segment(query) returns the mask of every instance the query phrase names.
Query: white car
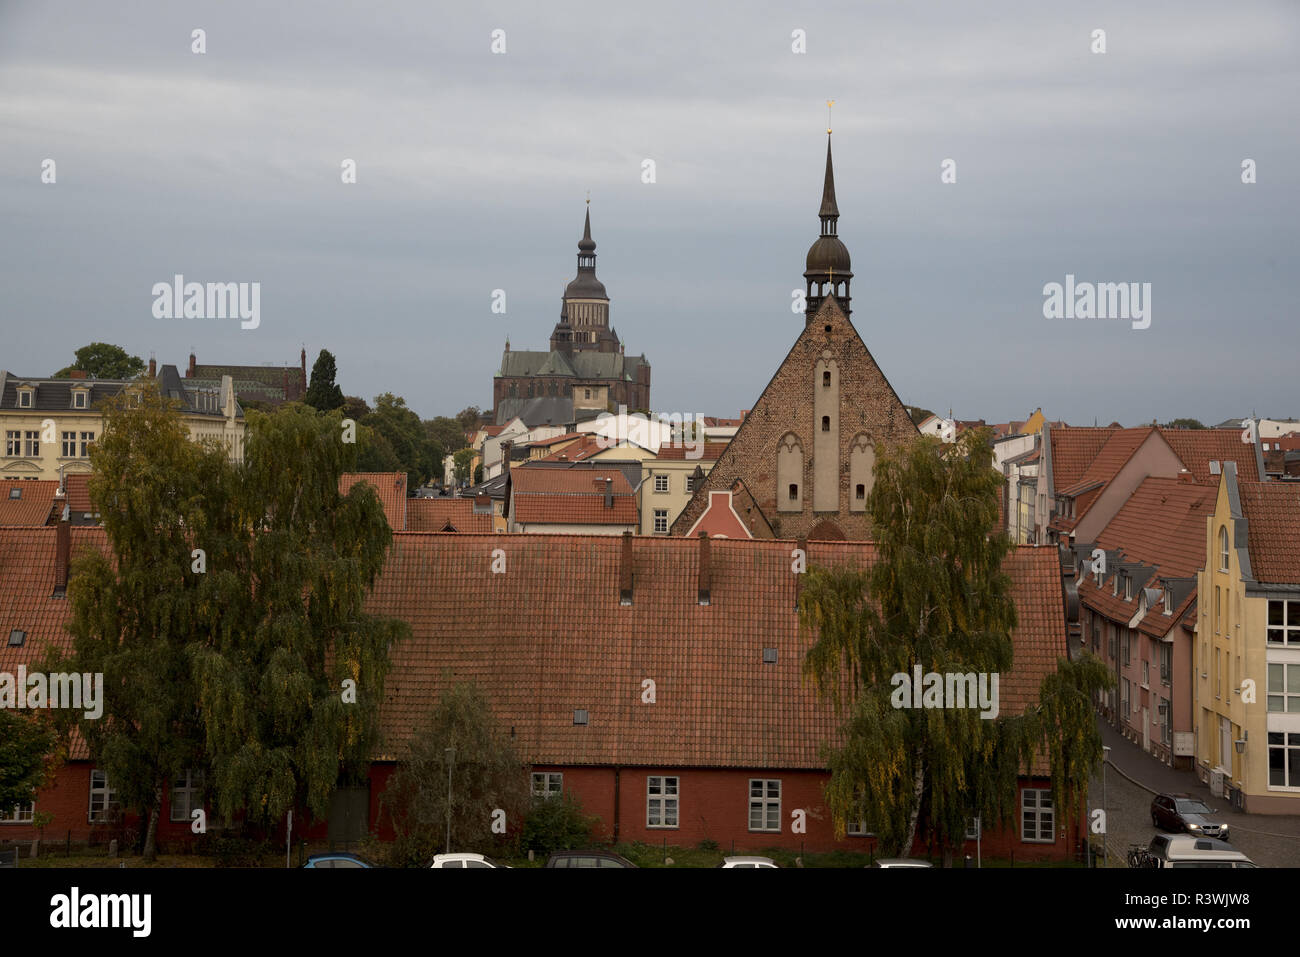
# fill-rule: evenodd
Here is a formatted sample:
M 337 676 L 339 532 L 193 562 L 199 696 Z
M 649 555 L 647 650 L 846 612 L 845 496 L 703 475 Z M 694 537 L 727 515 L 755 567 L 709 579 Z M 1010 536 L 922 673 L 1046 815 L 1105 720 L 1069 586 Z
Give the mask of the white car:
M 430 865 L 431 868 L 508 868 L 508 866 L 493 860 L 481 854 L 473 853 L 451 853 L 436 855 Z
M 757 856 L 732 856 L 725 858 L 719 867 L 723 868 L 775 868 L 779 866 L 770 858 Z
M 905 858 L 885 858 L 877 859 L 871 866 L 877 868 L 930 868 L 933 866 L 930 862 L 917 859 Z

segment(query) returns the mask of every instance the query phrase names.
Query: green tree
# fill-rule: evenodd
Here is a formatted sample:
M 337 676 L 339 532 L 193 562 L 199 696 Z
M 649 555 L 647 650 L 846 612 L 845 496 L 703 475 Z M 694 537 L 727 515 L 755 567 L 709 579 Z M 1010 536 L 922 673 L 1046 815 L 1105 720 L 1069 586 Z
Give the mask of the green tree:
M 561 797 L 533 797 L 530 812 L 524 822 L 520 837 L 521 848 L 525 851 L 533 850 L 537 855 L 546 856 L 558 850 L 581 849 L 592 845 L 594 829 L 600 819 L 584 814 L 580 801 L 572 791 L 566 791 Z
M 457 483 L 464 484 L 470 477 L 470 470 L 473 460 L 477 453 L 473 448 L 464 448 L 457 451 L 454 455 L 455 476 Z
M 345 399 L 340 387 L 336 383 L 336 362 L 334 356 L 327 350 L 322 349 L 313 366 L 310 383 L 303 401 L 319 411 L 330 411 L 341 408 L 345 405 Z
M 99 342 L 93 342 L 76 350 L 74 363 L 55 372 L 53 378 L 70 378 L 73 371 L 81 371 L 92 377 L 102 379 L 133 379 L 145 370 L 145 363 L 140 357 L 129 355 L 120 346 Z
M 469 406 L 459 412 L 455 417 L 463 432 L 468 432 L 478 428 L 482 417 L 482 412 L 478 406 Z
M 373 410 L 363 423 L 387 441 L 395 455 L 401 469 L 408 473 L 408 488 L 416 488 L 435 476 L 441 476 L 442 449 L 429 437 L 419 416 L 407 407 L 404 399 L 391 393 L 384 393 L 375 397 Z
M 103 430 L 92 451 L 91 499 L 99 506 L 112 557 L 96 549 L 85 549 L 73 562 L 70 581 L 72 654 L 68 662 L 52 657 L 49 669 L 104 675 L 103 714 L 95 719 L 78 712 L 60 712 L 65 728 L 75 723 L 126 808 L 136 809 L 147 826 L 144 838 L 145 859 L 154 859 L 159 809 L 164 788 L 185 768 L 202 768 L 202 732 L 195 706 L 197 694 L 188 657 L 188 644 L 212 625 L 213 611 L 207 604 L 204 575 L 194 573 L 193 541 L 226 467 L 225 451 L 191 442 L 184 424 L 151 380 L 139 392 L 139 405 L 127 392 L 105 402 Z
M 426 432 L 429 438 L 444 451 L 444 454 L 450 454 L 467 446 L 465 431 L 456 419 L 443 416 L 439 416 L 424 422 Z
M 831 778 L 825 795 L 839 830 L 847 820 L 864 820 L 888 848 L 909 855 L 922 820 L 947 860 L 962 841 L 968 819 L 977 813 L 986 824 L 1011 822 L 1015 813 L 1017 774 L 1039 743 L 1059 738 L 1073 742 L 1058 749 L 1065 763 L 1088 764 L 1095 723 L 1065 692 L 1079 690 L 1089 702 L 1095 673 L 1070 671 L 1071 683 L 1046 691 L 1044 718 L 1007 715 L 983 719 L 978 708 L 909 707 L 894 676 L 921 673 L 997 675 L 1011 668 L 1016 614 L 1010 594 L 1011 581 L 1000 567 L 1012 544 L 996 526 L 1000 475 L 992 470 L 986 430 L 973 430 L 949 447 L 925 436 L 905 447 L 881 450 L 867 507 L 878 544 L 876 562 L 867 570 L 842 567 L 810 569 L 799 603 L 801 630 L 813 639 L 803 666 L 821 691 L 846 712 L 842 744 L 825 750 Z
M 391 815 L 397 835 L 393 857 L 409 865 L 426 865 L 433 855 L 444 849 L 448 816 L 448 781 L 450 769 L 451 849 L 482 847 L 493 841 L 493 811 L 503 809 L 507 828 L 520 821 L 528 808 L 529 795 L 523 763 L 500 731 L 482 689 L 474 682 L 460 682 L 446 688 L 422 727 L 410 739 L 407 756 L 395 772 L 383 797 L 385 809 Z M 449 762 L 446 748 L 454 749 Z
M 1206 429 L 1205 425 L 1195 418 L 1177 418 L 1161 426 L 1164 428 L 1181 429 Z
M 55 736 L 39 715 L 31 712 L 13 711 L 3 707 L 0 711 L 0 812 L 10 813 L 15 805 L 33 802 L 37 791 L 46 781 L 46 759 L 55 744 Z M 25 689 L 15 689 L 16 693 L 25 693 Z

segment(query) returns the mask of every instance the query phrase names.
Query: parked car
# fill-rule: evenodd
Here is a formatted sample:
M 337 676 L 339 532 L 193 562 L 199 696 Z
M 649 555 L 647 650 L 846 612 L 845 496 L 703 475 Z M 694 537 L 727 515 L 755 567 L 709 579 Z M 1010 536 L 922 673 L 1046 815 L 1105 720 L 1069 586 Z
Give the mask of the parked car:
M 303 868 L 320 869 L 377 868 L 376 864 L 366 858 L 356 854 L 344 852 L 329 852 L 311 855 L 302 866 Z
M 597 850 L 564 850 L 553 852 L 548 858 L 544 866 L 548 868 L 637 868 L 635 864 L 620 855 L 609 851 Z
M 1258 866 L 1243 853 L 1227 842 L 1182 835 L 1156 835 L 1151 841 L 1147 851 L 1145 866 L 1161 868 L 1254 868 Z
M 429 866 L 435 868 L 508 868 L 509 866 L 494 860 L 484 855 L 476 853 L 457 852 L 436 855 Z
M 1160 829 L 1228 840 L 1229 826 L 1221 820 L 1211 817 L 1217 813 L 1198 799 L 1184 793 L 1156 795 L 1151 804 L 1151 817 L 1153 825 Z
M 918 859 L 904 858 L 882 858 L 874 861 L 871 867 L 876 868 L 930 868 L 933 866 L 930 862 Z
M 779 866 L 770 858 L 758 856 L 731 856 L 725 858 L 718 866 L 725 869 L 732 868 L 775 868 Z

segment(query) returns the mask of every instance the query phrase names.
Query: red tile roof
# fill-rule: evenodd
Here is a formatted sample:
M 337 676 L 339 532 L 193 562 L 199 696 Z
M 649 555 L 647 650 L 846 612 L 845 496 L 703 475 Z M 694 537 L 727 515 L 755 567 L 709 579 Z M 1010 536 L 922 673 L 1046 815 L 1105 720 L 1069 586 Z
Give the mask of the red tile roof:
M 520 465 L 511 469 L 510 509 L 514 521 L 525 524 L 574 524 L 638 526 L 639 513 L 634 492 L 621 470 L 588 468 L 570 469 Z M 613 495 L 613 508 L 607 508 L 605 504 L 606 478 Z
M 1254 579 L 1261 582 L 1292 585 L 1300 584 L 1300 484 L 1285 482 L 1243 483 L 1238 486 L 1243 514 L 1248 523 L 1248 548 Z
M 602 452 L 607 451 L 608 447 L 602 443 L 601 437 L 594 433 L 583 433 L 582 439 L 558 451 L 545 456 L 540 460 L 549 462 L 562 461 L 582 461 Z
M 1073 496 L 1090 487 L 1109 483 L 1155 429 L 1146 427 L 1118 430 L 1109 437 L 1077 482 L 1057 492 L 1058 495 Z
M 709 441 L 701 446 L 697 444 L 690 449 L 684 445 L 661 445 L 656 460 L 675 460 L 711 462 L 716 462 L 729 443 Z
M 58 480 L 1 480 L 0 485 L 0 526 L 43 526 L 50 520 L 54 506 L 54 497 L 59 485 Z M 11 498 L 15 489 L 19 492 L 19 498 Z
M 1122 550 L 1127 560 L 1157 566 L 1160 577 L 1183 578 L 1194 576 L 1205 564 L 1206 517 L 1214 511 L 1217 491 L 1214 486 L 1198 485 L 1169 478 L 1147 477 L 1097 538 L 1097 547 Z
M 571 442 L 582 439 L 587 433 L 571 432 L 544 439 L 523 443 L 532 448 L 543 448 L 560 443 Z
M 470 498 L 439 497 L 435 498 L 416 498 L 407 500 L 407 531 L 420 532 L 439 532 L 444 531 L 489 533 L 493 532 L 493 516 L 489 513 L 475 513 L 474 500 Z
M 65 475 L 64 481 L 68 504 L 73 513 L 94 513 L 95 509 L 91 501 L 88 484 L 91 477 L 90 473 L 74 473 Z
M 1102 427 L 1054 427 L 1050 429 L 1052 478 L 1054 485 L 1054 494 L 1077 483 L 1083 476 L 1094 459 L 1117 429 Z
M 359 473 L 343 473 L 339 480 L 339 495 L 346 496 L 356 484 L 364 482 L 374 488 L 382 505 L 391 529 L 401 531 L 406 528 L 407 476 L 404 472 L 363 472 Z
M 843 721 L 802 676 L 801 659 L 809 641 L 799 635 L 789 541 L 710 541 L 710 605 L 698 604 L 699 541 L 685 539 L 633 537 L 633 604 L 620 604 L 619 573 L 623 542 L 619 537 L 592 535 L 457 535 L 397 533 L 385 568 L 367 602 L 368 612 L 396 616 L 410 623 L 412 639 L 395 644 L 381 712 L 384 757 L 397 757 L 448 681 L 478 680 L 502 724 L 515 730 L 516 747 L 530 763 L 650 765 L 821 769 L 820 744 L 834 740 Z M 0 672 L 34 665 L 52 644 L 67 649 L 68 599 L 53 599 L 55 528 L 0 530 Z M 1020 713 L 1036 696 L 1041 680 L 1065 654 L 1065 629 L 1056 550 L 1021 546 L 1006 561 L 1019 622 L 1014 634 L 1015 666 L 1000 678 L 1000 713 Z M 809 543 L 809 564 L 871 563 L 876 546 L 866 542 Z M 73 528 L 72 549 L 107 546 L 102 528 Z M 493 575 L 488 558 L 494 548 L 505 548 L 509 571 Z M 640 701 L 643 678 L 656 680 L 657 701 L 651 706 Z M 9 648 L 6 637 L 15 627 L 29 633 L 23 647 Z M 573 709 L 587 709 L 589 725 L 574 726 Z M 777 664 L 763 664 L 763 648 L 777 648 Z M 72 757 L 87 757 L 81 744 Z
M 1209 465 L 1211 461 L 1233 461 L 1237 463 L 1237 474 L 1240 482 L 1259 482 L 1265 477 L 1260 475 L 1256 455 L 1256 444 L 1242 442 L 1242 429 L 1159 429 L 1162 436 L 1199 483 L 1218 486 L 1218 476 L 1210 474 Z

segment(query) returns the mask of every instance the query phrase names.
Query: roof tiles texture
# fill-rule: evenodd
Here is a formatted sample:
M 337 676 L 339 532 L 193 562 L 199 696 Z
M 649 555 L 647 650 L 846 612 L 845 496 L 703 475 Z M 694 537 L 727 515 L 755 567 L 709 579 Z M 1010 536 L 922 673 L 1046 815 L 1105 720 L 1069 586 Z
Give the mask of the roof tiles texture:
M 1253 575 L 1257 581 L 1278 584 L 1300 584 L 1300 485 L 1287 482 L 1240 483 L 1239 491 L 1242 509 L 1248 524 L 1247 537 Z
M 513 520 L 525 524 L 553 524 L 638 525 L 639 516 L 635 495 L 623 472 L 617 469 L 584 469 L 576 470 L 519 466 L 511 470 L 511 505 Z M 612 507 L 607 507 L 605 500 L 607 486 L 612 493 Z
M 442 532 L 450 525 L 453 532 L 464 532 L 490 533 L 494 530 L 492 514 L 474 512 L 474 499 L 465 498 L 439 497 L 409 499 L 406 504 L 407 531 L 418 532 Z
M 1057 428 L 1050 428 L 1052 478 L 1056 490 L 1064 489 L 1076 484 L 1085 474 L 1089 466 L 1113 434 L 1119 430 L 1106 427 L 1075 427 Z
M 339 495 L 347 495 L 356 484 L 364 482 L 374 488 L 382 505 L 391 529 L 395 531 L 402 531 L 406 528 L 407 487 L 407 475 L 403 472 L 382 473 L 372 472 L 361 472 L 357 473 L 343 473 L 339 480 Z
M 59 483 L 55 480 L 2 480 L 0 484 L 0 526 L 43 526 L 49 521 L 54 505 L 54 499 Z M 19 497 L 14 499 L 15 491 Z

